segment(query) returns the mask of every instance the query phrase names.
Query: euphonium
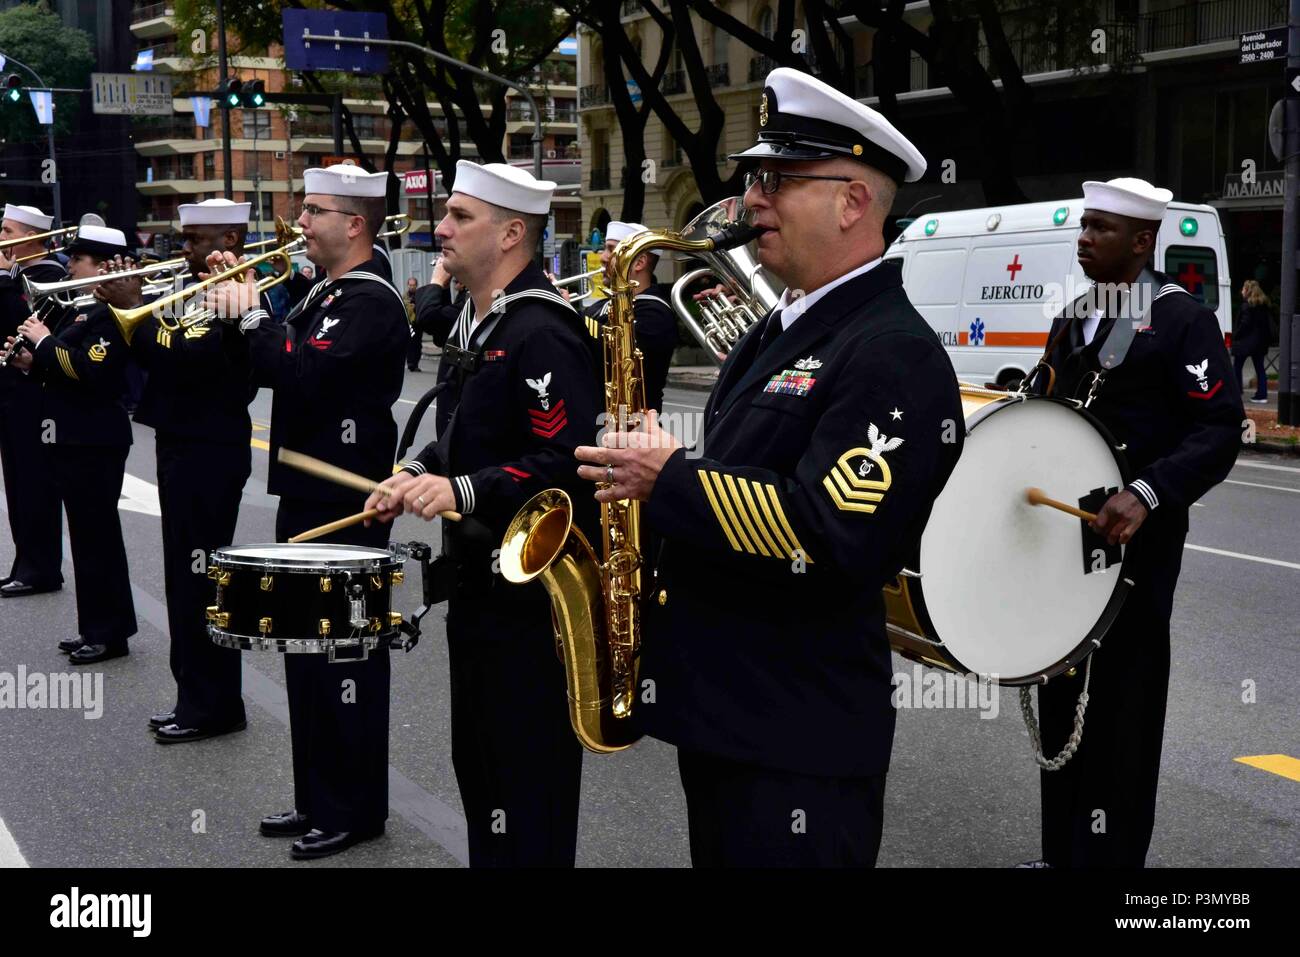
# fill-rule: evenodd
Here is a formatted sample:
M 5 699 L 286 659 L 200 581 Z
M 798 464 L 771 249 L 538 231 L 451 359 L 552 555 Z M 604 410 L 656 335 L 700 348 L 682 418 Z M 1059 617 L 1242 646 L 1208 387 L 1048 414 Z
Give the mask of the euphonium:
M 567 492 L 551 488 L 531 498 L 510 522 L 501 545 L 500 568 L 507 580 L 520 585 L 539 579 L 550 596 L 559 652 L 565 667 L 571 724 L 582 746 L 596 753 L 609 753 L 629 747 L 639 736 L 630 722 L 637 690 L 642 561 L 639 502 L 627 500 L 601 504 L 601 560 L 573 519 L 573 504 Z M 646 231 L 627 238 L 614 249 L 611 262 L 610 309 L 603 329 L 605 422 L 620 429 L 637 427 L 646 404 L 641 354 L 635 347 L 633 303 L 637 285 L 628 278 L 632 264 L 640 255 L 654 249 L 703 254 L 745 244 L 760 231 L 742 222 L 728 223 L 719 233 L 708 234 L 717 219 L 706 219 L 707 209 L 681 232 Z

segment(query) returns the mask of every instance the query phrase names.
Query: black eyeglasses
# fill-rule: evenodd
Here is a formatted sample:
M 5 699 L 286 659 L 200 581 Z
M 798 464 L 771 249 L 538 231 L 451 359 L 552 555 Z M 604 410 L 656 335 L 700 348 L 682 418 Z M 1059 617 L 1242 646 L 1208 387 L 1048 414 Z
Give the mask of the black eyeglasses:
M 761 184 L 761 190 L 763 194 L 771 195 L 777 192 L 782 181 L 788 179 L 828 180 L 832 181 L 851 182 L 852 178 L 843 176 L 832 176 L 783 172 L 775 169 L 765 169 L 745 174 L 745 188 L 747 192 L 757 182 Z
M 353 216 L 362 214 L 351 211 L 322 207 L 313 203 L 303 203 L 300 208 L 300 213 L 304 213 L 310 217 L 315 218 L 321 214 L 330 212 Z

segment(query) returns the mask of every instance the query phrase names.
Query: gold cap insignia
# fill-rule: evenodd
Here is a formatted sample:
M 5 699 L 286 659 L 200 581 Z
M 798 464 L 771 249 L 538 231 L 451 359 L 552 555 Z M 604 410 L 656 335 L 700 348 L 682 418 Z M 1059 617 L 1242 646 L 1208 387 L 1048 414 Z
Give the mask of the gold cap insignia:
M 768 98 L 766 93 L 763 93 L 760 100 L 759 111 L 759 119 L 760 127 L 766 127 L 769 118 L 768 111 Z
M 854 144 L 852 151 L 855 156 L 860 156 L 863 152 L 863 148 L 861 144 Z

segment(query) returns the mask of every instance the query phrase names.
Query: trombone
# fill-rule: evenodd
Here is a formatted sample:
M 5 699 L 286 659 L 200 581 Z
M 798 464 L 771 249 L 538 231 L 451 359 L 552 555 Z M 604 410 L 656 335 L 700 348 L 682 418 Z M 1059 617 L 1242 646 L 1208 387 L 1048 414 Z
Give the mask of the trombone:
M 385 225 L 391 221 L 395 223 L 391 228 L 380 231 L 376 236 L 376 240 L 381 239 L 390 238 L 403 235 L 411 230 L 412 220 L 406 213 L 397 213 L 385 217 L 384 221 Z
M 69 308 L 86 304 L 87 295 L 68 295 L 79 290 L 90 290 L 102 283 L 118 279 L 138 277 L 152 277 L 151 284 L 156 285 L 166 281 L 174 282 L 175 278 L 187 268 L 185 259 L 179 258 L 134 269 L 100 274 L 95 276 L 44 283 L 32 281 L 29 277 L 23 276 L 24 289 L 29 299 L 34 302 L 52 299 L 54 303 Z M 161 273 L 171 273 L 170 277 L 165 277 Z
M 603 273 L 603 267 L 554 281 L 553 285 L 558 288 L 580 282 L 586 291 L 580 295 L 570 299 L 571 304 L 576 304 L 590 298 L 595 294 L 595 290 L 590 283 L 591 278 Z
M 35 241 L 39 241 L 70 233 L 75 235 L 80 226 L 70 226 L 6 240 L 0 240 L 0 252 L 12 246 L 21 245 Z
M 230 268 L 214 274 L 184 289 L 132 309 L 120 309 L 110 305 L 110 310 L 124 339 L 129 343 L 141 322 L 151 315 L 156 315 L 163 330 L 173 334 L 219 317 L 200 303 L 187 306 L 178 318 L 169 319 L 168 314 L 175 304 L 195 296 L 220 282 L 236 278 L 240 274 L 272 260 L 281 259 L 285 267 L 282 272 L 259 278 L 255 286 L 259 294 L 289 278 L 292 273 L 292 248 L 302 241 L 299 237 L 279 248 L 240 262 Z M 106 277 L 97 277 L 97 282 L 103 282 Z M 158 267 L 145 267 L 156 271 Z

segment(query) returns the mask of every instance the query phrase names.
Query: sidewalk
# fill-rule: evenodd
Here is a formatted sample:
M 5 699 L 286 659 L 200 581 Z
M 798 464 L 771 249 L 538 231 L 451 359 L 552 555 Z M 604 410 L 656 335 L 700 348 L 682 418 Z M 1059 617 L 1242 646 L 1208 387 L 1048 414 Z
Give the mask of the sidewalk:
M 1254 444 L 1249 445 L 1243 444 L 1243 448 L 1264 453 L 1300 456 L 1300 428 L 1277 425 L 1277 398 L 1276 383 L 1270 383 L 1269 405 L 1257 405 L 1243 399 L 1246 414 L 1255 425 L 1256 432 Z M 709 392 L 716 383 L 718 368 L 710 365 L 694 366 L 674 366 L 670 368 L 667 381 L 669 387 Z

